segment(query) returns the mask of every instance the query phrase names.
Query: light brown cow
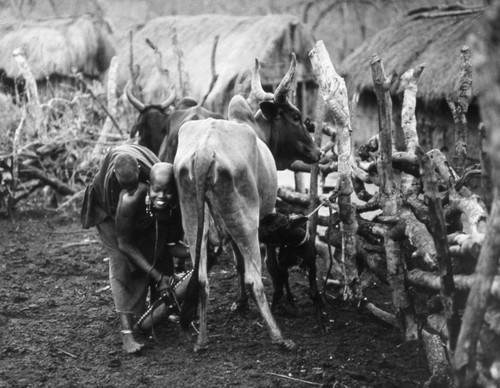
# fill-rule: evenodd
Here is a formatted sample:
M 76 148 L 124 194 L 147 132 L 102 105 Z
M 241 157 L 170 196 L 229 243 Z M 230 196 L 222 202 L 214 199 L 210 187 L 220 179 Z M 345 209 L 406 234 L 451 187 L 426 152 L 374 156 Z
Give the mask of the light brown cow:
M 238 270 L 246 286 L 252 290 L 256 302 L 274 343 L 281 344 L 290 349 L 295 346 L 294 342 L 284 338 L 273 317 L 265 296 L 261 276 L 262 261 L 260 253 L 258 236 L 259 220 L 274 211 L 278 187 L 277 168 L 285 170 L 294 160 L 301 160 L 307 163 L 314 163 L 319 160 L 320 152 L 303 125 L 300 112 L 289 100 L 287 95 L 295 73 L 296 60 L 293 54 L 291 68 L 276 90 L 272 100 L 262 101 L 258 112 L 253 115 L 247 102 L 240 96 L 236 96 L 231 100 L 228 111 L 229 121 L 210 119 L 185 123 L 180 129 L 178 149 L 174 161 L 174 169 L 177 183 L 185 233 L 194 263 L 194 273 L 181 312 L 181 327 L 186 331 L 196 311 L 196 306 L 199 296 L 200 308 L 200 329 L 195 350 L 206 349 L 208 342 L 206 313 L 209 291 L 207 271 L 207 249 L 208 221 L 211 216 L 219 232 L 232 243 Z

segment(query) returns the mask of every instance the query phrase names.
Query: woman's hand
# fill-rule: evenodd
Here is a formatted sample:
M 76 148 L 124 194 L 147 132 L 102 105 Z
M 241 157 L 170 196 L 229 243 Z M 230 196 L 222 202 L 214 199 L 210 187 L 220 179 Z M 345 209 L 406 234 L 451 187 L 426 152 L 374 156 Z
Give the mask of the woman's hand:
M 171 293 L 172 291 L 171 287 L 173 278 L 170 276 L 166 276 L 168 275 L 161 274 L 160 276 L 160 280 L 157 282 L 155 286 L 158 292 L 162 295 L 166 294 L 167 293 Z

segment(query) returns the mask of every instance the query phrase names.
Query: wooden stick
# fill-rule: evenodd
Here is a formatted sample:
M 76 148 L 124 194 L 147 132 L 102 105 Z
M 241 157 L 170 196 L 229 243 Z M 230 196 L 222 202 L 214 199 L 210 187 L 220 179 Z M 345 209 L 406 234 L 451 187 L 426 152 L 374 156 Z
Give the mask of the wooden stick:
M 145 41 L 148 46 L 153 49 L 156 59 L 156 66 L 159 73 L 164 80 L 166 84 L 167 87 L 169 83 L 169 74 L 168 69 L 164 68 L 163 65 L 163 54 L 161 50 L 148 38 L 146 38 Z
M 131 80 L 132 89 L 135 93 L 136 85 L 136 76 L 134 68 L 134 64 L 133 45 L 133 31 L 131 28 L 129 31 L 129 69 Z
M 89 93 L 94 102 L 96 102 L 99 106 L 106 114 L 110 119 L 115 127 L 117 128 L 120 133 L 121 129 L 118 123 L 114 117 L 109 111 L 105 105 L 100 101 L 94 93 L 91 87 L 84 81 L 80 73 L 75 79 L 85 88 L 85 91 Z
M 401 328 L 398 321 L 394 315 L 383 310 L 379 308 L 372 303 L 368 302 L 363 306 L 376 317 L 384 322 L 385 322 L 392 326 L 397 328 Z
M 83 197 L 84 193 L 85 193 L 85 189 L 83 189 L 77 192 L 64 202 L 57 207 L 57 210 L 62 210 L 68 206 L 75 201 Z
M 342 260 L 344 267 L 345 275 L 344 299 L 359 301 L 363 295 L 359 282 L 359 272 L 356 261 L 357 233 L 358 227 L 355 208 L 351 203 L 351 195 L 354 191 L 351 179 L 352 172 L 350 160 L 351 154 L 351 125 L 346 86 L 344 80 L 337 73 L 332 63 L 323 41 L 318 41 L 309 55 L 313 69 L 320 85 L 320 90 L 327 107 L 333 115 L 336 124 L 338 128 L 337 138 L 338 152 L 338 170 L 339 174 L 338 185 L 339 189 L 338 202 L 342 233 Z
M 466 115 L 472 96 L 472 66 L 470 60 L 470 47 L 464 46 L 461 51 L 462 64 L 457 98 L 453 100 L 450 96 L 446 100 L 452 112 L 455 125 L 455 147 L 453 157 L 454 167 L 460 177 L 462 175 L 466 166 L 467 156 L 467 122 Z
M 279 187 L 277 192 L 278 197 L 290 203 L 297 204 L 302 206 L 311 207 L 311 200 L 309 195 L 307 194 L 300 193 L 292 189 L 285 187 Z
M 415 114 L 416 105 L 417 85 L 421 74 L 426 65 L 422 64 L 415 69 L 410 69 L 401 76 L 401 83 L 404 89 L 403 106 L 401 116 L 402 114 L 402 121 L 401 125 L 404 133 L 405 141 L 406 151 L 414 154 L 419 144 L 419 142 L 416 125 L 417 126 Z
M 316 386 L 322 386 L 322 384 L 317 383 L 308 381 L 301 379 L 296 378 L 284 375 L 271 372 L 265 372 L 269 375 L 272 375 L 278 377 L 287 379 L 305 384 Z
M 432 12 L 421 13 L 415 14 L 412 19 L 433 18 L 437 18 L 455 16 L 460 16 L 479 13 L 484 11 L 486 9 L 483 7 L 479 7 L 471 9 L 463 10 L 450 11 Z
M 308 210 L 311 213 L 320 203 L 318 196 L 319 170 L 319 166 L 315 164 L 311 166 L 310 183 L 309 191 L 310 193 L 310 206 Z M 314 118 L 316 123 L 322 122 L 324 120 L 325 110 L 325 105 L 321 98 L 318 96 L 316 104 L 315 116 Z M 309 231 L 312 242 L 316 240 L 318 218 L 318 214 L 313 214 L 310 218 L 310 229 Z M 322 136 L 320 125 L 315 125 L 314 140 L 319 149 L 321 148 Z
M 218 78 L 218 74 L 216 72 L 216 53 L 219 39 L 219 35 L 216 35 L 214 38 L 211 57 L 211 68 L 212 78 L 208 90 L 204 96 L 203 97 L 199 104 L 199 106 L 203 106 L 203 105 L 211 92 Z
M 422 339 L 426 352 L 428 362 L 429 370 L 431 374 L 430 380 L 426 384 L 426 386 L 437 387 L 453 387 L 452 371 L 446 357 L 446 353 L 441 340 L 438 335 L 432 334 L 422 329 Z
M 62 246 L 60 247 L 63 249 L 68 248 L 81 246 L 99 243 L 99 240 L 95 239 L 91 240 L 87 240 L 79 242 L 69 243 Z
M 26 82 L 25 92 L 27 92 L 28 100 L 33 109 L 35 132 L 41 139 L 46 139 L 47 135 L 45 126 L 42 129 L 42 114 L 36 81 L 31 71 L 25 55 L 22 49 L 18 48 L 14 50 L 13 55 L 15 59 L 20 71 Z
M 418 82 L 425 65 L 422 64 L 415 69 L 408 69 L 401 77 L 401 84 L 404 89 L 404 93 L 401 117 L 401 124 L 404 140 L 404 148 L 409 155 L 414 155 L 416 150 L 419 145 L 419 141 L 417 131 L 417 122 L 415 113 L 417 100 Z M 415 196 L 419 194 L 421 190 L 421 183 L 417 176 L 403 172 L 400 174 L 401 180 L 401 189 L 405 197 Z M 422 230 L 423 235 L 428 232 L 424 227 Z
M 448 347 L 452 356 L 456 346 L 456 342 L 460 328 L 460 318 L 458 313 L 456 297 L 451 258 L 447 238 L 446 224 L 441 201 L 437 194 L 437 181 L 430 160 L 428 156 L 419 151 L 422 174 L 424 178 L 424 190 L 429 203 L 430 227 L 435 247 L 435 254 L 438 260 L 439 272 L 441 280 L 440 294 L 445 316 L 447 321 L 447 327 L 449 335 L 448 340 Z
M 418 269 L 413 269 L 407 273 L 407 279 L 409 283 L 417 286 L 424 287 L 434 290 L 439 290 L 441 286 L 441 280 L 439 276 L 435 274 Z M 453 275 L 454 283 L 457 289 L 463 291 L 468 291 L 472 286 L 477 275 Z M 491 296 L 500 301 L 500 276 L 495 276 L 491 286 L 490 292 Z
M 34 167 L 21 164 L 19 168 L 19 174 L 27 177 L 33 179 L 38 179 L 48 185 L 55 189 L 59 194 L 66 195 L 71 195 L 75 194 L 75 190 L 70 187 L 56 178 L 50 176 L 45 172 Z
M 66 351 L 62 349 L 58 348 L 55 349 L 62 353 L 70 357 L 74 358 L 78 358 L 78 356 L 74 355 L 73 354 Z
M 384 216 L 394 217 L 402 203 L 402 196 L 395 184 L 392 166 L 392 102 L 389 89 L 395 78 L 394 74 L 387 78 L 379 55 L 373 55 L 370 63 L 375 92 L 377 97 L 379 114 L 379 144 L 380 158 L 377 166 L 380 183 L 379 197 Z M 400 321 L 400 326 L 405 328 L 405 335 L 407 340 L 418 338 L 418 324 L 414 315 L 412 303 L 405 286 L 405 271 L 403 261 L 403 256 L 398 243 L 389 237 L 384 240 L 386 254 L 388 279 L 391 287 L 396 316 Z
M 180 87 L 182 96 L 189 95 L 189 80 L 187 75 L 184 71 L 184 61 L 183 54 L 182 50 L 178 41 L 177 31 L 175 27 L 172 27 L 172 41 L 173 45 L 177 58 L 177 63 L 179 82 Z
M 22 130 L 26 119 L 27 111 L 25 104 L 23 104 L 21 110 L 21 118 L 18 126 L 15 132 L 13 141 L 12 164 L 12 181 L 10 189 L 10 194 L 7 200 L 7 216 L 12 218 L 14 209 L 13 208 L 15 203 L 14 200 L 14 194 L 17 188 L 18 177 L 19 163 L 18 153 Z
M 488 145 L 489 134 L 489 130 L 482 122 L 478 128 L 481 139 L 481 150 L 480 154 L 481 168 L 481 185 L 483 193 L 483 198 L 488 212 L 492 211 L 491 210 L 491 206 L 493 198 L 493 183 L 491 177 L 491 159 L 488 152 L 489 144 Z

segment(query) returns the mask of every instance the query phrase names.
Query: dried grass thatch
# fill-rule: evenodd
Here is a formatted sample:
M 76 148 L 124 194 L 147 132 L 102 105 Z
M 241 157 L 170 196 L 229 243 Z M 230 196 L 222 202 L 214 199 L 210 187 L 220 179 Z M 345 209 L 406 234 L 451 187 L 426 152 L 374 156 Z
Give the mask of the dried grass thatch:
M 386 73 L 395 71 L 400 75 L 410 68 L 414 68 L 425 62 L 426 67 L 419 80 L 418 87 L 418 97 L 425 102 L 430 102 L 442 99 L 451 95 L 458 90 L 461 62 L 460 51 L 463 46 L 467 44 L 469 35 L 476 32 L 477 23 L 481 20 L 483 9 L 460 9 L 460 7 L 449 8 L 445 10 L 437 8 L 411 12 L 405 17 L 396 21 L 364 43 L 341 63 L 340 68 L 346 79 L 346 83 L 350 95 L 367 90 L 373 91 L 373 84 L 370 63 L 371 56 L 376 53 L 381 57 Z M 394 88 L 396 92 L 400 91 L 398 83 Z
M 289 67 L 291 51 L 296 53 L 299 64 L 298 81 L 313 80 L 308 54 L 313 47 L 315 41 L 311 31 L 294 16 L 288 15 L 272 15 L 253 17 L 239 17 L 228 15 L 199 15 L 195 16 L 173 16 L 161 17 L 151 20 L 134 35 L 133 53 L 134 63 L 140 66 L 137 84 L 142 88 L 144 102 L 158 102 L 168 95 L 171 86 L 175 83 L 179 92 L 178 58 L 173 43 L 174 30 L 183 56 L 184 71 L 189 79 L 188 94 L 199 100 L 207 93 L 211 80 L 211 55 L 215 36 L 219 36 L 217 49 L 215 70 L 218 75 L 218 79 L 204 106 L 222 112 L 229 95 L 234 94 L 235 83 L 253 67 L 255 57 L 262 61 L 262 83 L 272 85 L 279 82 Z M 120 66 L 118 78 L 118 82 L 121 87 L 130 79 L 129 60 L 130 53 L 129 44 L 122 44 L 119 51 Z M 163 67 L 169 71 L 169 86 L 161 77 L 156 67 L 156 58 L 154 52 L 145 42 L 146 37 L 151 40 L 163 54 Z
M 101 19 L 86 15 L 78 18 L 64 18 L 39 21 L 28 21 L 20 23 L 0 24 L 0 69 L 4 70 L 7 77 L 14 78 L 19 74 L 18 67 L 12 54 L 15 49 L 20 48 L 25 52 L 29 66 L 36 80 L 41 80 L 53 74 L 64 75 L 69 75 L 75 72 L 81 72 L 89 76 L 98 76 L 105 72 L 115 51 L 111 31 L 106 22 Z

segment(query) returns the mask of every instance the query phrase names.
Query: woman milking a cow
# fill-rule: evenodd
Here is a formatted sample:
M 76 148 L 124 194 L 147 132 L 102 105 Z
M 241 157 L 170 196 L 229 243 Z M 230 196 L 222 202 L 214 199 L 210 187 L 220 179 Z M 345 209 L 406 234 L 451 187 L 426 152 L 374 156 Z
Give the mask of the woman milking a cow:
M 184 258 L 189 257 L 189 249 L 181 242 L 183 235 L 180 211 L 178 203 L 172 165 L 168 163 L 163 163 L 148 149 L 135 145 L 123 145 L 113 149 L 106 154 L 92 183 L 87 188 L 81 214 L 83 228 L 96 227 L 101 240 L 109 255 L 109 277 L 116 310 L 119 316 L 123 350 L 127 353 L 137 353 L 144 345 L 135 339 L 133 331 L 138 317 L 145 313 L 148 289 L 151 289 L 150 297 L 151 303 L 165 293 L 172 294 L 172 281 L 174 272 L 173 257 Z
M 183 233 L 182 222 L 172 164 L 162 162 L 147 148 L 136 145 L 123 145 L 113 149 L 106 154 L 101 163 L 100 168 L 86 191 L 81 213 L 82 227 L 87 228 L 95 226 L 102 242 L 109 256 L 109 277 L 116 310 L 119 317 L 123 351 L 127 353 L 137 353 L 145 346 L 134 338 L 134 329 L 151 330 L 156 323 L 169 316 L 171 304 L 178 301 L 175 295 L 181 295 L 187 286 L 191 272 L 180 278 L 174 276 L 173 256 L 183 260 L 190 257 L 188 247 L 182 243 Z M 209 250 L 208 255 L 210 268 L 215 262 L 214 253 Z M 261 233 L 265 233 L 270 225 L 263 223 Z M 150 303 L 149 309 L 146 305 L 149 289 Z

